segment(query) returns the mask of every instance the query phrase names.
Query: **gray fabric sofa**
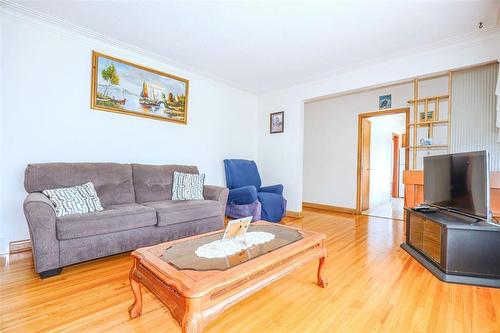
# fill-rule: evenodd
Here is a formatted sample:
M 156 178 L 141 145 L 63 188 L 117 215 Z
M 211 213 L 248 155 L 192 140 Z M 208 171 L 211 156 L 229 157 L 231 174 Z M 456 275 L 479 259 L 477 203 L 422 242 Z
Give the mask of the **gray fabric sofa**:
M 185 201 L 171 201 L 172 176 L 174 171 L 189 173 L 199 173 L 196 166 L 165 165 L 159 166 L 151 165 L 106 163 L 45 163 L 28 165 L 25 172 L 25 189 L 29 193 L 24 202 L 24 211 L 28 225 L 32 243 L 35 268 L 42 278 L 59 274 L 63 266 L 133 250 L 140 247 L 199 234 L 223 228 L 225 207 L 229 190 L 223 187 L 205 185 L 203 193 L 205 200 Z M 54 208 L 49 199 L 40 192 L 46 189 L 79 185 L 90 181 L 93 182 L 104 209 L 100 212 L 56 217 Z

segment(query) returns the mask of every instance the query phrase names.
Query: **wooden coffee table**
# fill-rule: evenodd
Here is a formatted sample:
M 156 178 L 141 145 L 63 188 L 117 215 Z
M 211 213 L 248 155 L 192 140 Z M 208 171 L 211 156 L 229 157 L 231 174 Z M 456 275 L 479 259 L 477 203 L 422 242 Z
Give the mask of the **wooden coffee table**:
M 182 332 L 201 332 L 208 322 L 214 319 L 227 308 L 261 289 L 267 285 L 315 259 L 319 259 L 319 266 L 317 272 L 317 284 L 325 289 L 327 283 L 323 271 L 326 253 L 324 241 L 326 236 L 322 234 L 266 222 L 259 221 L 252 224 L 248 231 L 263 231 L 273 233 L 276 237 L 267 243 L 255 246 L 229 257 L 218 259 L 198 258 L 194 252 L 200 245 L 222 238 L 223 230 L 160 244 L 155 246 L 138 249 L 132 253 L 134 261 L 130 274 L 130 283 L 135 299 L 129 310 L 130 317 L 135 318 L 141 315 L 142 305 L 141 285 L 145 286 L 165 304 L 182 328 Z

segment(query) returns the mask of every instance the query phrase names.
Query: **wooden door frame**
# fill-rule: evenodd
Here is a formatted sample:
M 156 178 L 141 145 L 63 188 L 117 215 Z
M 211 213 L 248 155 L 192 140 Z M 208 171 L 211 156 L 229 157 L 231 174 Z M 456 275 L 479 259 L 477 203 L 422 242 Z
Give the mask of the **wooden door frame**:
M 407 116 L 405 118 L 406 127 L 405 125 L 406 130 L 407 138 L 409 133 L 410 107 L 404 108 L 396 108 L 380 110 L 372 112 L 358 114 L 358 140 L 357 163 L 357 176 L 356 199 L 356 214 L 361 214 L 361 172 L 361 159 L 362 147 L 361 143 L 362 133 L 362 122 L 364 118 L 368 118 L 380 116 L 399 114 L 403 113 Z M 405 151 L 405 170 L 408 170 L 409 166 L 409 148 L 406 144 Z

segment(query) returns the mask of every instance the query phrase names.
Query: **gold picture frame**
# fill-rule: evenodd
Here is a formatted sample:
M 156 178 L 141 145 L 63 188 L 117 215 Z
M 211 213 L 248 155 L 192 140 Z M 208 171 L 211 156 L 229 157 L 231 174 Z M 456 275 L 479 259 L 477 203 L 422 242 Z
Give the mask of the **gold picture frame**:
M 189 84 L 189 80 L 107 55 L 94 51 L 92 51 L 91 108 L 97 110 L 123 114 L 183 124 L 187 124 L 187 119 Z

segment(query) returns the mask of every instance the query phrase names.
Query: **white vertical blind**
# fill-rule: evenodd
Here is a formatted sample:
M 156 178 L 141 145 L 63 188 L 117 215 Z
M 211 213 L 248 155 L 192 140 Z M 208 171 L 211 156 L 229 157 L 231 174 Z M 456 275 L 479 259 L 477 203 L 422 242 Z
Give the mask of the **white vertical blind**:
M 497 76 L 497 80 L 495 93 L 496 97 L 496 118 L 497 136 L 497 142 L 500 142 L 500 71 L 499 69 Z M 499 19 L 500 21 L 500 17 L 499 15 Z M 497 67 L 500 68 L 500 66 Z
M 452 77 L 451 126 L 451 141 L 450 152 L 461 152 L 483 150 L 487 149 L 490 153 L 490 171 L 500 171 L 500 145 L 497 141 L 496 114 L 496 97 L 495 92 L 498 73 L 498 63 L 490 65 L 483 66 L 468 70 L 454 72 Z

